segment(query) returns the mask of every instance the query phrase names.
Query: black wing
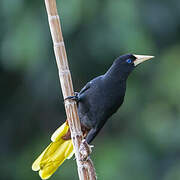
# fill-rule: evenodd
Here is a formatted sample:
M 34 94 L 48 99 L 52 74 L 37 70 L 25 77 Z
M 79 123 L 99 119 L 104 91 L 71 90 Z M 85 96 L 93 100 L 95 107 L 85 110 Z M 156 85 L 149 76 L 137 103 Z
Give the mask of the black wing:
M 88 82 L 81 90 L 79 93 L 79 95 L 83 93 L 91 87 L 91 82 Z

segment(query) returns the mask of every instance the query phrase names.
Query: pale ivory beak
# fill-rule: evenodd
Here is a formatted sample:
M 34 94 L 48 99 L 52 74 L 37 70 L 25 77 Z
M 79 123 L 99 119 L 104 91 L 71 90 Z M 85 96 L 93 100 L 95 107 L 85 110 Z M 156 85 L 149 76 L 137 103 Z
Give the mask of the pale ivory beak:
M 136 54 L 132 55 L 136 57 L 136 61 L 135 59 L 134 64 L 136 66 L 141 63 L 152 58 L 154 58 L 154 56 L 150 56 L 140 55 L 134 55 Z

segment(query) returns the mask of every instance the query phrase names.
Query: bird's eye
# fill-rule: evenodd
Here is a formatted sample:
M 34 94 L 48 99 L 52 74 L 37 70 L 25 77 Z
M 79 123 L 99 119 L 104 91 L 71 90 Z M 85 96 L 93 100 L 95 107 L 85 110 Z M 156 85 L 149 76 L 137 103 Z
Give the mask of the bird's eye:
M 126 62 L 130 64 L 132 61 L 131 59 L 127 59 Z

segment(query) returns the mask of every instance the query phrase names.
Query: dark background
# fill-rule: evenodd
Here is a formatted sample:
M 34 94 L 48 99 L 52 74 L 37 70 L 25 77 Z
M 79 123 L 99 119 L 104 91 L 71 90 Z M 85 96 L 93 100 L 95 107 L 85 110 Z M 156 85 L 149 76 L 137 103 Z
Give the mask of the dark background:
M 92 156 L 99 180 L 180 180 L 180 57 L 180 0 L 90 0 L 58 0 L 58 6 L 71 71 L 75 90 L 79 91 L 87 82 L 96 76 L 104 73 L 109 67 L 117 56 L 127 53 L 154 55 L 156 58 L 141 65 L 133 72 L 129 78 L 125 101 L 122 107 L 109 121 L 93 143 L 95 145 Z M 50 136 L 61 123 L 66 119 L 57 70 L 44 2 L 35 0 L 0 0 L 0 7 L 0 136 L 0 172 L 2 180 L 39 180 L 39 175 L 31 170 L 31 165 L 34 160 L 50 141 Z M 65 180 L 77 179 L 77 174 L 75 161 L 69 160 L 53 175 L 52 180 L 61 179 Z

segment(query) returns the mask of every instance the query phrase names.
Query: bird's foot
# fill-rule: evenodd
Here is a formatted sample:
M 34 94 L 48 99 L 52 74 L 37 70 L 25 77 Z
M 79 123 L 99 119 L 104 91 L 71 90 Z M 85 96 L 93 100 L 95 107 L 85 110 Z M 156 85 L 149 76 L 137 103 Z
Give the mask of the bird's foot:
M 81 143 L 80 148 L 79 150 L 81 155 L 81 159 L 79 160 L 84 161 L 86 161 L 88 158 L 92 151 L 92 147 L 95 147 L 93 145 L 89 145 L 85 139 L 83 139 Z
M 69 99 L 73 100 L 77 102 L 79 101 L 78 93 L 79 94 L 78 92 L 74 92 L 75 95 L 73 96 L 69 96 L 64 99 L 64 101 L 68 100 Z

